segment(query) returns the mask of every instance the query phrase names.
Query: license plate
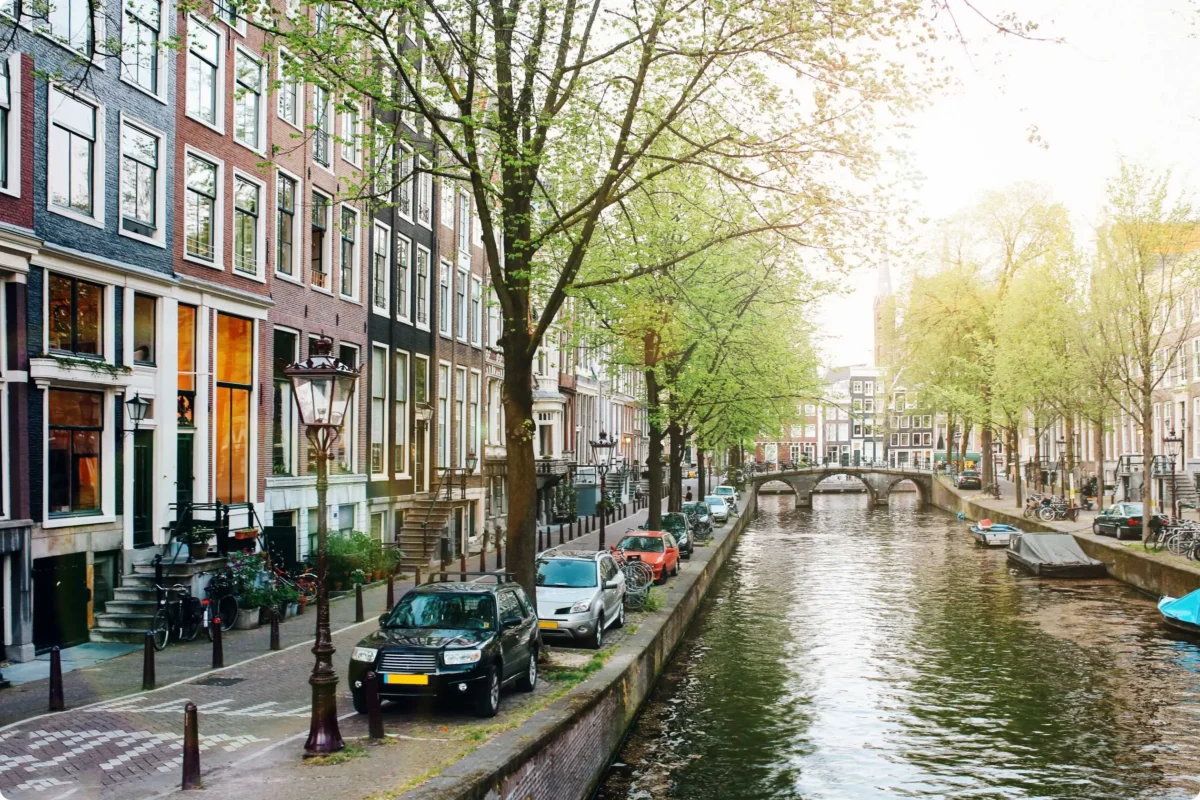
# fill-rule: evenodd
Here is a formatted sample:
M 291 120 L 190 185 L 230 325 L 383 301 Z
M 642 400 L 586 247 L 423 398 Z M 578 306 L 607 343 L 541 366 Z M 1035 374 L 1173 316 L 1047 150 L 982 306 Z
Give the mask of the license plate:
M 422 674 L 403 674 L 387 673 L 385 676 L 385 683 L 390 684 L 415 685 L 428 685 L 429 681 L 428 675 Z
M 556 629 L 559 627 L 559 623 L 557 621 L 549 620 L 539 620 L 539 628 L 544 629 Z

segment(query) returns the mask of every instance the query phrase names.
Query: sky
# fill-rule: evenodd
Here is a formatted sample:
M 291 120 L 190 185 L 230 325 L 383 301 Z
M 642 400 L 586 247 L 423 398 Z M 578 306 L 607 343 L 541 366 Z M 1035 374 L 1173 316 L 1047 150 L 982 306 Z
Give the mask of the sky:
M 1200 192 L 1200 0 L 978 0 L 974 5 L 990 14 L 1010 11 L 1040 24 L 1038 35 L 1063 39 L 1062 43 L 1025 41 L 1014 37 L 984 36 L 977 25 L 967 29 L 969 44 L 943 43 L 943 51 L 954 72 L 952 84 L 909 120 L 912 129 L 905 145 L 922 179 L 910 190 L 911 220 L 936 219 L 970 206 L 986 191 L 1026 180 L 1045 185 L 1069 210 L 1081 239 L 1100 219 L 1105 184 L 1123 159 L 1155 169 L 1173 169 L 1183 185 Z M 854 272 L 845 281 L 848 293 L 823 300 L 818 313 L 827 364 L 872 363 L 872 317 L 877 276 L 873 269 Z M 905 264 L 891 263 L 893 287 L 903 283 Z M 1034 127 L 1042 141 L 1028 141 Z

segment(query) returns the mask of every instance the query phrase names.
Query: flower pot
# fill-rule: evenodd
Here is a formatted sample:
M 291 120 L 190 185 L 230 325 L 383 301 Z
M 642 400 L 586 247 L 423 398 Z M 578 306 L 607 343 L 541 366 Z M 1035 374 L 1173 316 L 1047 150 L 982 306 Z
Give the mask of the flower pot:
M 292 617 L 298 615 L 299 603 L 297 602 L 291 602 L 287 604 L 287 616 Z
M 207 556 L 209 545 L 207 541 L 206 542 L 189 544 L 189 553 L 192 559 L 202 559 Z
M 343 587 L 343 582 L 339 581 L 334 581 L 334 591 L 342 591 Z
M 240 608 L 238 614 L 234 627 L 238 630 L 250 630 L 260 627 L 260 609 L 256 608 L 252 609 Z

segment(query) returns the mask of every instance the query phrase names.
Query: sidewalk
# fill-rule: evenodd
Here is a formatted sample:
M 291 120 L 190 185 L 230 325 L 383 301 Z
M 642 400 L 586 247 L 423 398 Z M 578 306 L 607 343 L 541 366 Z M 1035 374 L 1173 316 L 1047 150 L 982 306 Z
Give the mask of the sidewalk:
M 953 487 L 946 476 L 936 476 L 935 480 L 941 480 L 946 485 L 951 486 L 955 493 L 980 506 L 1019 517 L 1023 515 L 1024 501 L 1019 507 L 1016 503 L 1016 488 L 1014 483 L 1002 478 L 998 480 L 1001 487 L 1001 498 L 997 500 L 982 492 L 962 490 Z M 1098 507 L 1088 510 L 1080 509 L 1074 522 L 1063 520 L 1046 523 L 1038 519 L 1039 523 L 1064 532 L 1090 532 Z M 1029 486 L 1022 483 L 1023 500 L 1031 490 Z
M 280 625 L 282 652 L 269 651 L 269 628 L 231 632 L 224 637 L 226 669 L 211 671 L 211 645 L 202 634 L 196 642 L 172 646 L 155 655 L 159 689 L 140 692 L 142 659 L 140 650 L 64 674 L 67 711 L 47 714 L 48 681 L 36 680 L 0 693 L 0 792 L 6 797 L 144 798 L 173 793 L 180 779 L 183 706 L 190 700 L 198 705 L 202 773 L 262 763 L 264 758 L 290 763 L 297 760 L 309 725 L 311 652 L 316 615 L 313 609 Z M 504 693 L 501 716 L 485 727 L 461 709 L 441 708 L 408 721 L 389 713 L 389 725 L 403 721 L 405 739 L 417 742 L 402 760 L 412 776 L 398 775 L 400 782 L 450 759 L 549 694 L 554 688 L 548 683 L 531 695 Z M 344 676 L 351 647 L 374 627 L 386 601 L 386 586 L 378 585 L 364 592 L 365 622 L 355 624 L 353 595 L 330 603 L 336 669 L 340 675 L 338 707 L 343 719 L 354 717 Z M 646 519 L 645 509 L 608 525 L 609 543 Z M 596 530 L 571 542 L 574 547 L 593 550 L 598 542 Z M 357 718 L 345 726 L 343 736 L 361 735 Z M 397 597 L 413 585 L 408 581 L 396 584 Z M 478 553 L 468 562 L 468 569 L 478 570 Z M 488 569 L 496 568 L 494 552 L 488 554 Z M 373 790 L 363 785 L 361 797 Z

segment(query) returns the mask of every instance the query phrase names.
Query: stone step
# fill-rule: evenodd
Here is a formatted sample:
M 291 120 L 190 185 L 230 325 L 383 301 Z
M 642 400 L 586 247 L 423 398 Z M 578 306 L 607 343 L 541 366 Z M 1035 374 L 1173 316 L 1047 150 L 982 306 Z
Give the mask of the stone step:
M 119 643 L 140 645 L 144 643 L 146 629 L 139 630 L 133 629 L 110 629 L 92 628 L 89 632 L 89 638 L 90 642 L 109 643 Z
M 106 612 L 95 615 L 96 628 L 106 630 L 133 630 L 143 632 L 151 628 L 153 621 L 153 611 L 149 614 L 133 613 L 113 613 Z
M 114 601 L 129 601 L 133 602 L 147 600 L 155 600 L 157 596 L 152 587 L 139 587 L 120 587 L 114 589 Z
M 188 577 L 203 571 L 211 572 L 223 569 L 225 561 L 224 557 L 211 557 L 188 562 L 172 563 L 165 559 L 162 565 L 164 576 L 177 577 Z M 139 563 L 134 565 L 133 574 L 154 576 L 155 572 L 155 567 L 153 563 Z
M 148 615 L 152 617 L 155 613 L 158 605 L 156 599 L 144 599 L 140 598 L 135 600 L 116 599 L 106 602 L 104 614 L 123 614 Z

